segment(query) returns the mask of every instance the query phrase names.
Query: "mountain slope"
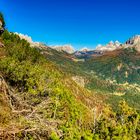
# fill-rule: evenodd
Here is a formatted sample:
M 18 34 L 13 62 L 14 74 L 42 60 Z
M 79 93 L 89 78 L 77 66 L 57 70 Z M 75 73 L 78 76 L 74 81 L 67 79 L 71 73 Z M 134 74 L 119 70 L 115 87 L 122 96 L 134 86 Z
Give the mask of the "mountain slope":
M 1 109 L 0 114 L 0 138 L 5 139 L 15 139 L 20 140 L 24 139 L 45 140 L 49 139 L 54 140 L 62 139 L 67 140 L 92 139 L 96 140 L 105 139 L 128 139 L 133 140 L 135 137 L 139 139 L 139 115 L 134 108 L 128 106 L 124 100 L 117 106 L 115 112 L 108 106 L 105 103 L 107 96 L 115 90 L 116 91 L 120 89 L 118 84 L 111 83 L 100 78 L 92 73 L 88 73 L 87 69 L 85 66 L 89 60 L 84 62 L 75 61 L 73 55 L 69 55 L 63 52 L 58 52 L 50 48 L 38 47 L 31 47 L 27 41 L 23 39 L 21 40 L 18 35 L 5 31 L 0 40 L 3 45 L 0 49 L 0 105 Z M 122 125 L 121 117 L 125 120 Z M 87 87 L 87 86 L 93 83 L 93 86 Z M 73 67 L 70 70 L 69 67 Z M 126 89 L 124 86 L 124 92 Z M 77 71 L 80 70 L 80 73 Z
M 100 77 L 107 79 L 107 78 L 113 81 L 114 80 L 118 83 L 124 83 L 126 82 L 131 83 L 135 83 L 140 84 L 140 77 L 139 68 L 140 64 L 139 62 L 140 56 L 139 52 L 138 52 L 133 48 L 127 48 L 123 50 L 122 49 L 110 52 L 107 53 L 100 57 L 92 58 L 86 61 L 85 65 L 85 69 L 89 72 L 93 71 L 100 75 Z
M 67 138 L 71 139 L 80 137 L 84 133 L 84 127 L 88 128 L 88 126 L 92 121 L 92 113 L 90 109 L 91 107 L 86 100 L 86 96 L 92 96 L 90 93 L 81 87 L 77 90 L 78 85 L 68 77 L 67 77 L 51 62 L 47 60 L 42 56 L 40 51 L 34 48 L 31 48 L 26 40 L 22 40 L 16 35 L 5 31 L 1 39 L 5 47 L 1 48 L 1 52 L 3 52 L 0 58 L 0 69 L 1 77 L 5 79 L 4 83 L 7 88 L 6 93 L 2 91 L 3 86 L 1 83 L 1 95 L 7 94 L 1 99 L 3 103 L 7 95 L 11 97 L 6 98 L 7 102 L 12 102 L 11 107 L 5 106 L 5 108 L 9 109 L 8 113 L 12 112 L 12 115 L 17 123 L 13 124 L 14 129 L 10 128 L 12 122 L 8 119 L 9 120 L 8 124 L 9 128 L 5 127 L 5 122 L 1 122 L 1 129 L 7 133 L 3 133 L 3 138 L 9 135 L 9 139 L 13 132 L 19 139 L 24 138 L 27 133 L 36 140 L 39 136 L 43 138 L 44 132 L 45 134 L 44 139 L 46 139 L 55 133 L 55 135 L 61 137 L 63 132 Z M 81 124 L 83 127 L 80 132 L 77 130 L 81 128 Z M 80 95 L 85 96 L 81 99 Z M 88 98 L 89 102 L 93 99 Z M 72 90 L 70 85 L 74 85 L 73 86 Z M 11 88 L 12 92 L 8 93 Z M 24 126 L 23 122 L 26 122 Z M 86 120 L 84 119 L 86 115 Z M 21 133 L 21 135 L 18 134 Z M 36 135 L 33 134 L 36 133 Z
M 86 58 L 85 60 L 77 58 L 74 54 L 69 54 L 64 51 L 60 52 L 53 49 L 40 43 L 34 43 L 31 39 L 22 37 L 17 34 L 8 32 L 6 29 L 0 37 L 0 139 L 13 140 L 21 140 L 25 139 L 30 140 L 60 140 L 58 139 L 67 140 L 106 140 L 104 139 L 113 140 L 126 140 L 124 139 L 131 140 L 140 139 L 140 116 L 138 112 L 139 104 L 140 93 L 139 82 L 136 82 L 139 75 L 137 71 L 139 68 L 139 54 L 133 47 L 125 46 L 126 49 L 118 49 L 110 52 L 106 52 L 97 56 L 92 55 Z M 127 100 L 131 107 L 126 102 Z M 134 78 L 133 71 L 135 75 Z
M 131 46 L 129 47 L 123 47 L 119 49 L 113 51 L 105 52 L 100 56 L 92 56 L 83 61 L 81 61 L 72 54 L 68 54 L 64 52 L 58 52 L 48 47 L 47 49 L 43 49 L 42 52 L 48 60 L 54 63 L 59 67 L 60 71 L 61 71 L 67 75 L 72 78 L 72 77 L 80 79 L 84 82 L 84 87 L 91 91 L 95 95 L 99 97 L 99 98 L 105 102 L 109 103 L 115 108 L 117 104 L 118 104 L 120 100 L 125 99 L 129 104 L 130 105 L 139 109 L 140 105 L 139 100 L 138 100 L 140 96 L 139 88 L 140 90 L 139 83 L 139 63 L 140 55 L 138 51 L 133 47 L 131 47 L 135 44 L 131 44 Z

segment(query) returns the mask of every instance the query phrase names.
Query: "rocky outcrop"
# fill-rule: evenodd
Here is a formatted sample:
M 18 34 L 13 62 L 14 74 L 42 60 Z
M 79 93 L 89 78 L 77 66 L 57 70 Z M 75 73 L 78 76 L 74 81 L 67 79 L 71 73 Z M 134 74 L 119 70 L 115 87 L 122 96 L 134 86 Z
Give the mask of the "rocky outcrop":
M 4 29 L 2 21 L 0 19 L 0 36 L 4 31 Z
M 19 33 L 15 32 L 15 34 L 19 36 L 20 38 L 25 40 L 29 43 L 31 47 L 40 47 L 40 48 L 45 45 L 41 44 L 43 43 L 38 42 L 34 42 L 30 36 Z
M 118 41 L 112 42 L 114 41 L 110 41 L 107 45 L 103 46 L 102 45 L 98 45 L 96 48 L 96 50 L 104 52 L 107 51 L 113 51 L 117 49 L 121 48 L 121 43 Z
M 83 77 L 78 76 L 74 76 L 73 75 L 72 80 L 76 82 L 77 84 L 78 85 L 82 87 L 85 87 L 85 81 Z
M 16 36 L 17 35 L 22 39 L 24 39 L 31 44 L 33 43 L 33 41 L 31 37 L 30 36 L 19 33 L 15 32 Z
M 115 50 L 118 49 L 122 48 L 121 43 L 118 41 L 112 42 L 114 41 L 110 41 L 107 45 L 103 46 L 102 45 L 98 45 L 95 50 L 86 48 L 81 49 L 80 51 L 77 51 L 73 54 L 77 57 L 82 58 L 89 58 L 95 56 L 95 57 L 103 55 L 105 52 L 110 52 Z
M 0 42 L 0 48 L 4 47 L 4 44 Z
M 132 47 L 136 48 L 136 50 L 140 52 L 140 35 L 137 35 L 133 37 L 126 41 L 125 46 L 124 44 L 125 48 Z
M 66 52 L 70 54 L 74 54 L 74 56 L 81 58 L 89 58 L 93 56 L 100 56 L 106 52 L 110 52 L 115 50 L 120 49 L 131 47 L 135 47 L 140 53 L 140 35 L 137 35 L 133 37 L 126 41 L 126 43 L 122 44 L 118 41 L 112 42 L 114 41 L 110 41 L 108 44 L 104 45 L 97 45 L 96 49 L 91 49 L 85 48 L 87 47 L 80 49 L 82 50 L 75 51 L 72 45 L 63 45 L 49 46 L 52 48 L 58 51 L 62 52 Z M 16 34 L 22 39 L 24 39 L 29 42 L 31 47 L 36 47 L 41 49 L 45 49 L 49 47 L 48 46 L 43 44 L 39 42 L 34 42 L 30 36 L 19 33 L 14 33 Z M 2 27 L 2 22 L 0 22 L 0 27 Z M 0 44 L 0 48 L 2 45 L 3 44 Z M 3 32 L 3 30 L 0 31 L 1 32 Z
M 92 51 L 86 47 L 83 48 L 79 51 L 84 52 Z
M 133 37 L 128 40 L 127 40 L 125 44 L 128 45 L 134 45 L 140 43 L 140 35 L 137 35 Z
M 74 49 L 72 46 L 73 45 L 64 45 L 62 46 L 52 46 L 52 48 L 56 50 L 61 52 L 62 51 L 66 52 L 70 54 L 74 53 L 75 50 Z

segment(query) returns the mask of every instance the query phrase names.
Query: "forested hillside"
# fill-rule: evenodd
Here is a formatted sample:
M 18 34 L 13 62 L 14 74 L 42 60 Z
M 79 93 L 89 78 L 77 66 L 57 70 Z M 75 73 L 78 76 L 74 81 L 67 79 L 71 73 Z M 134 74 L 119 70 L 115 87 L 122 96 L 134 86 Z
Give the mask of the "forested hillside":
M 140 107 L 140 101 L 139 103 L 140 96 L 139 75 L 140 77 L 139 70 L 139 63 L 140 55 L 138 51 L 134 48 L 129 48 L 121 49 L 106 53 L 101 56 L 93 57 L 89 58 L 84 61 L 80 61 L 80 59 L 70 54 L 68 54 L 64 52 L 57 52 L 57 51 L 50 48 L 47 48 L 42 50 L 42 54 L 50 61 L 54 63 L 60 70 L 64 72 L 65 75 L 69 76 L 69 77 L 83 79 L 80 81 L 84 81 L 84 87 L 94 93 L 94 95 L 99 96 L 107 103 L 111 104 L 111 105 L 115 110 L 117 105 L 121 100 L 125 99 L 131 107 L 135 107 L 138 111 Z
M 98 71 L 102 63 L 100 62 L 101 58 L 94 59 L 89 68 L 88 66 L 91 60 L 87 60 L 86 63 L 78 60 L 78 59 L 64 52 L 58 52 L 50 48 L 43 49 L 38 47 L 31 47 L 29 43 L 15 34 L 5 30 L 0 36 L 0 112 L 0 139 L 9 140 L 21 140 L 25 139 L 30 140 L 60 140 L 58 139 L 67 140 L 134 140 L 140 139 L 140 116 L 138 112 L 138 108 L 140 104 L 138 100 L 139 96 L 139 88 L 134 86 L 134 87 L 130 85 L 126 87 L 122 82 L 118 83 L 119 82 L 112 83 L 100 75 L 105 72 Z M 105 61 L 106 64 L 109 68 L 103 66 L 106 70 L 106 77 L 109 77 L 110 69 L 111 65 L 110 61 Z M 4 26 L 6 25 L 2 16 L 1 16 Z M 136 53 L 137 52 L 132 52 L 131 58 Z M 124 53 L 129 53 L 126 49 Z M 95 72 L 91 72 L 91 67 L 92 69 Z M 119 95 L 115 94 L 119 92 Z

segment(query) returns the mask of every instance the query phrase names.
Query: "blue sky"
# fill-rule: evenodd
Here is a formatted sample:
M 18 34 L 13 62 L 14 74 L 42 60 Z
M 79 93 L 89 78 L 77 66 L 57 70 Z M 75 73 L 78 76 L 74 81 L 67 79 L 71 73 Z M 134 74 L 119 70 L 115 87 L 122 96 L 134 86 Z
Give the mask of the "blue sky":
M 7 25 L 8 30 L 13 32 L 17 32 L 27 34 L 32 37 L 34 41 L 38 41 L 49 44 L 53 45 L 66 44 L 73 44 L 74 48 L 79 49 L 84 47 L 93 48 L 98 44 L 105 44 L 112 40 L 114 41 L 118 39 L 121 43 L 125 41 L 130 37 L 136 34 L 140 34 L 140 0 L 0 0 L 0 10 L 4 13 Z

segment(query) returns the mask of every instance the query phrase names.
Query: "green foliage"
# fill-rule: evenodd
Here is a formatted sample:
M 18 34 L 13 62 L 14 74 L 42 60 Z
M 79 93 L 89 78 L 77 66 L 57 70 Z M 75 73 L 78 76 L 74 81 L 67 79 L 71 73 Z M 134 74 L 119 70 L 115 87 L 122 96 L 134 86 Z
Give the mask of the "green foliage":
M 17 114 L 20 116 L 14 118 L 20 127 L 26 126 L 27 129 L 34 126 L 41 128 L 39 132 L 29 133 L 26 134 L 19 132 L 17 137 L 25 140 L 25 134 L 27 139 L 35 139 L 39 135 L 54 140 L 62 139 L 67 140 L 133 140 L 140 139 L 140 116 L 136 110 L 128 105 L 123 99 L 124 99 L 132 106 L 140 107 L 139 100 L 139 91 L 134 88 L 126 88 L 125 86 L 117 84 L 126 82 L 139 84 L 140 72 L 136 68 L 140 65 L 139 58 L 133 56 L 137 55 L 136 49 L 126 49 L 118 54 L 114 54 L 110 56 L 106 56 L 98 58 L 86 60 L 86 62 L 75 62 L 72 57 L 72 56 L 65 53 L 60 53 L 49 48 L 42 50 L 38 48 L 31 48 L 29 43 L 14 33 L 9 33 L 6 29 L 0 38 L 5 47 L 1 48 L 2 54 L 0 57 L 0 73 L 5 79 L 9 86 L 13 88 L 17 97 L 31 109 L 31 114 Z M 7 98 L 6 93 L 0 90 L 0 124 L 5 125 L 10 121 L 12 112 L 6 102 L 9 98 Z M 69 77 L 73 76 L 82 76 L 87 80 L 85 88 L 79 86 Z M 112 97 L 107 101 L 112 104 L 114 108 L 105 105 L 97 100 L 96 96 L 99 96 L 103 98 Z M 113 96 L 114 91 L 124 93 L 122 96 Z M 87 88 L 96 93 L 94 99 L 92 94 L 85 89 Z M 41 131 L 44 130 L 51 131 L 50 135 Z M 12 103 L 16 102 L 13 94 L 10 98 L 14 98 Z M 97 113 L 92 110 L 96 107 L 98 108 Z M 3 17 L 0 13 L 0 17 L 5 25 Z M 116 80 L 116 83 L 109 81 L 111 80 Z M 121 69 L 116 68 L 121 64 Z M 127 78 L 126 74 L 126 70 L 129 74 Z M 110 80 L 104 80 L 108 78 Z M 32 115 L 31 118 L 28 116 Z
M 55 132 L 52 132 L 50 137 L 49 140 L 59 140 L 59 138 Z
M 34 48 L 31 48 L 29 43 L 25 40 L 23 39 L 21 40 L 18 35 L 14 34 L 15 33 L 10 33 L 6 30 L 2 35 L 3 43 L 5 44 L 6 48 L 7 55 L 21 62 L 22 61 L 29 60 L 34 63 L 39 62 L 37 63 L 42 63 L 40 62 L 45 61 L 45 58 L 38 52 L 40 51 Z
M 140 106 L 139 98 L 140 96 L 139 92 L 138 90 L 137 92 L 135 88 L 129 88 L 128 90 L 127 86 L 122 85 L 128 82 L 129 84 L 133 84 L 137 83 L 139 86 L 140 78 L 140 72 L 139 68 L 140 64 L 139 58 L 140 59 L 139 55 L 135 48 L 128 48 L 123 50 L 115 51 L 109 54 L 100 57 L 96 57 L 87 59 L 86 60 L 85 62 L 76 62 L 72 60 L 73 56 L 68 54 L 66 54 L 63 52 L 57 52 L 57 51 L 50 48 L 51 49 L 47 49 L 46 58 L 53 62 L 64 72 L 67 77 L 67 75 L 74 76 L 79 76 L 83 77 L 84 80 L 85 78 L 85 87 L 90 90 L 95 94 L 95 92 L 97 96 L 102 96 L 103 100 L 107 98 L 106 103 L 110 103 L 115 110 L 117 105 L 120 100 L 125 99 L 132 107 L 136 107 L 138 110 Z M 120 95 L 113 95 L 117 93 Z
M 133 140 L 138 138 L 139 136 L 138 132 L 137 134 L 137 130 L 139 127 L 139 116 L 135 110 L 127 105 L 125 101 L 121 101 L 119 105 L 119 111 L 115 113 L 109 108 L 107 107 L 103 114 L 101 118 L 97 123 L 97 127 L 95 131 L 96 135 L 100 136 L 99 137 L 99 139 L 105 139 L 122 140 L 120 139 L 127 140 Z
M 126 48 L 128 49 L 121 50 L 118 52 L 112 52 L 112 55 L 110 52 L 110 54 L 95 58 L 93 58 L 86 60 L 86 63 L 84 63 L 85 71 L 89 72 L 94 71 L 100 78 L 105 79 L 109 79 L 113 81 L 114 80 L 118 83 L 123 83 L 127 82 L 131 84 L 138 83 L 136 84 L 140 84 L 140 77 L 139 68 L 140 64 L 139 60 L 140 58 L 138 53 L 135 48 Z
M 0 88 L 0 126 L 6 125 L 8 123 L 11 118 L 11 112 L 10 108 L 7 103 L 6 98 L 2 91 L 1 90 Z
M 77 100 L 72 92 L 66 86 L 63 81 L 65 78 L 62 72 L 58 71 L 54 64 L 48 61 L 47 61 L 45 57 L 41 55 L 40 50 L 35 48 L 31 48 L 29 43 L 26 41 L 21 39 L 16 35 L 7 31 L 5 31 L 2 36 L 3 44 L 4 42 L 5 47 L 3 48 L 5 53 L 5 57 L 0 58 L 0 72 L 9 84 L 9 85 L 13 87 L 19 95 L 23 97 L 23 98 L 28 104 L 38 108 L 38 110 L 42 115 L 44 119 L 49 120 L 57 121 L 57 120 L 61 121 L 57 129 L 61 129 L 64 135 L 64 139 L 80 139 L 81 136 L 85 129 L 84 128 L 89 122 L 90 118 L 85 124 L 85 116 L 91 112 L 84 106 L 84 104 Z M 37 107 L 39 105 L 44 101 L 48 100 L 47 106 L 43 106 Z M 52 134 L 50 139 L 58 139 L 56 135 Z
M 7 124 L 9 122 L 10 116 L 10 112 L 9 114 L 10 109 L 2 106 L 0 104 L 0 125 L 5 124 Z

